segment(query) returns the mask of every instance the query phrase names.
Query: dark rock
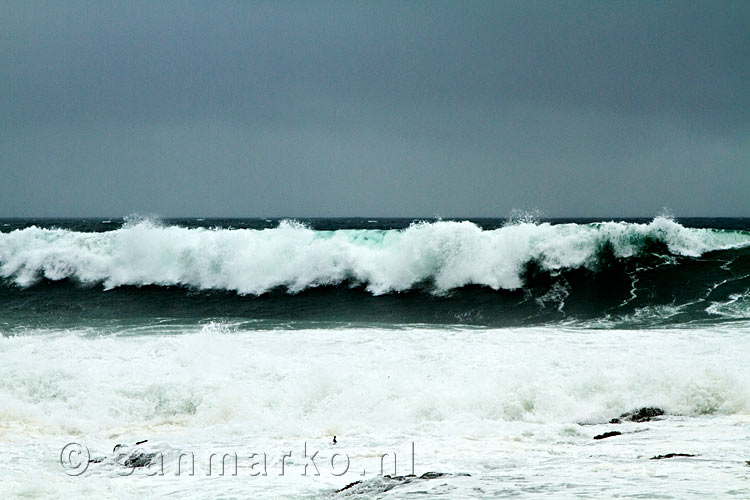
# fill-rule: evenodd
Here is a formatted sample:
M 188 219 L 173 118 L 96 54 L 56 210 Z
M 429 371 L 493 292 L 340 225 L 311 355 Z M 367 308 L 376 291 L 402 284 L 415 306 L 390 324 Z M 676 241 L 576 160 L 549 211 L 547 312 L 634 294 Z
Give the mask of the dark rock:
M 677 457 L 693 457 L 697 456 L 692 454 L 678 453 L 668 453 L 670 454 L 663 455 L 659 455 L 652 457 L 651 456 L 651 460 L 656 460 L 672 458 Z
M 654 407 L 646 407 L 638 410 L 631 415 L 630 420 L 634 422 L 642 422 L 649 421 L 654 418 L 659 416 L 663 416 L 665 413 L 663 409 Z
M 427 472 L 420 476 L 420 479 L 433 479 L 445 476 L 446 475 L 445 473 L 437 472 Z
M 143 441 L 139 441 L 135 443 L 135 446 L 137 446 L 147 442 L 149 440 L 141 440 Z
M 339 493 L 346 490 L 351 488 L 354 487 L 354 486 L 362 483 L 362 481 L 357 481 L 350 483 L 343 487 L 335 491 L 335 493 Z
M 143 467 L 149 466 L 152 462 L 157 453 L 153 453 L 135 452 L 126 459 L 123 466 L 134 468 Z
M 656 417 L 665 415 L 665 413 L 663 409 L 655 407 L 644 407 L 631 412 L 627 412 L 621 415 L 619 419 L 614 419 L 609 423 L 620 423 L 622 420 L 636 422 L 645 422 L 650 421 Z
M 632 411 L 623 413 L 623 414 L 608 421 L 609 424 L 620 424 L 624 422 L 645 422 L 653 420 L 666 414 L 663 409 L 656 407 L 643 407 Z M 579 425 L 599 425 L 603 422 L 588 421 L 590 422 L 579 422 Z
M 437 478 L 448 477 L 470 476 L 470 474 L 464 473 L 459 473 L 455 474 L 436 472 L 427 472 L 418 477 L 412 474 L 406 475 L 399 475 L 395 476 L 385 475 L 380 478 L 364 481 L 356 481 L 348 484 L 342 488 L 334 491 L 336 494 L 356 487 L 358 494 L 364 491 L 368 493 L 379 492 L 386 492 L 398 486 L 409 484 L 415 481 L 437 479 Z M 385 485 L 381 480 L 386 480 Z
M 618 431 L 609 431 L 611 432 L 606 432 L 602 434 L 594 436 L 593 440 L 599 440 L 604 439 L 615 436 L 621 435 L 622 433 Z

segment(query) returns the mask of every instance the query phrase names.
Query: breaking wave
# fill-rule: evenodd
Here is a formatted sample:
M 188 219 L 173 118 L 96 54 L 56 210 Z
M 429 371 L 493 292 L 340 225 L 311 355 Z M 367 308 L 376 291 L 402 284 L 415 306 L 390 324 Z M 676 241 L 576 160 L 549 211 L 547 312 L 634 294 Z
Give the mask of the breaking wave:
M 235 229 L 166 225 L 150 219 L 130 220 L 118 229 L 93 232 L 31 226 L 0 234 L 0 324 L 74 324 L 81 318 L 192 318 L 231 317 L 255 320 L 397 324 L 468 324 L 480 326 L 510 326 L 583 321 L 587 326 L 624 328 L 707 322 L 750 320 L 750 234 L 744 231 L 688 228 L 669 218 L 658 217 L 647 223 L 619 222 L 552 224 L 520 220 L 488 230 L 468 221 L 417 222 L 402 229 L 355 229 L 315 230 L 299 222 L 287 220 L 266 229 Z
M 72 279 L 85 284 L 101 284 L 107 289 L 128 285 L 184 286 L 199 289 L 231 290 L 241 294 L 259 295 L 281 287 L 292 294 L 313 287 L 349 283 L 363 286 L 374 295 L 404 291 L 427 284 L 436 294 L 470 285 L 509 290 L 523 288 L 529 265 L 550 273 L 582 268 L 596 270 L 606 258 L 627 259 L 653 252 L 676 257 L 698 257 L 710 251 L 750 246 L 750 235 L 743 232 L 686 228 L 669 218 L 658 217 L 648 224 L 608 222 L 585 225 L 521 223 L 487 231 L 470 222 L 448 222 L 416 223 L 404 230 L 354 230 L 316 231 L 294 221 L 283 221 L 276 228 L 263 230 L 187 228 L 161 225 L 149 220 L 134 221 L 115 231 L 92 233 L 32 227 L 0 235 L 0 276 L 22 287 L 44 280 Z

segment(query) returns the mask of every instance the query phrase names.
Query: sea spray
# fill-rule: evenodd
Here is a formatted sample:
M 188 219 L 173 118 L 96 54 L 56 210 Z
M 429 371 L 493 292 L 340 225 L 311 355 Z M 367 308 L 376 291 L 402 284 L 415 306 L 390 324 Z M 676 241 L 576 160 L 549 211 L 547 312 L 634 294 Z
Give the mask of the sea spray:
M 658 217 L 648 224 L 610 222 L 582 225 L 520 222 L 492 230 L 483 230 L 474 223 L 446 221 L 415 223 L 403 230 L 354 230 L 316 231 L 298 222 L 285 220 L 272 230 L 189 228 L 159 224 L 149 219 L 132 219 L 118 230 L 96 233 L 34 227 L 0 234 L 0 276 L 19 286 L 29 286 L 41 280 L 72 279 L 85 284 L 101 284 L 106 290 L 126 285 L 184 286 L 199 289 L 231 290 L 241 294 L 260 295 L 281 287 L 293 294 L 309 288 L 347 283 L 360 284 L 373 294 L 400 292 L 428 283 L 435 294 L 474 284 L 501 291 L 524 288 L 524 269 L 532 261 L 548 272 L 583 268 L 596 269 L 602 248 L 607 248 L 615 259 L 633 258 L 656 249 L 675 257 L 698 257 L 709 251 L 750 246 L 750 235 L 743 232 L 685 228 L 671 219 Z

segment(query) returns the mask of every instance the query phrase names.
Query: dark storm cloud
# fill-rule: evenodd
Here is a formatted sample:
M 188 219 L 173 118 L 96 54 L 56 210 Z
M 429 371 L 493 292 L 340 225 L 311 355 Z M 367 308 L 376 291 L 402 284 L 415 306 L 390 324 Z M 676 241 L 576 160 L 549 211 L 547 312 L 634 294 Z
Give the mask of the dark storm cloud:
M 540 208 L 549 215 L 650 215 L 667 205 L 679 215 L 749 215 L 746 194 L 750 188 L 750 4 L 739 2 L 333 2 L 9 2 L 0 5 L 0 215 L 73 215 L 154 212 L 166 215 L 506 215 L 511 208 Z

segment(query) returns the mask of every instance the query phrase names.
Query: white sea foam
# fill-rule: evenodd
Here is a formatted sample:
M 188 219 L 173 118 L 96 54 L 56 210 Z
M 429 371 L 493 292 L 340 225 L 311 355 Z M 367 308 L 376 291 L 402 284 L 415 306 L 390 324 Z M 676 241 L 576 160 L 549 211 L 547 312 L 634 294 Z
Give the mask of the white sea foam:
M 471 284 L 482 285 L 497 289 L 516 289 L 523 286 L 522 271 L 525 263 L 534 260 L 547 270 L 593 266 L 600 248 L 608 244 L 619 258 L 637 255 L 648 240 L 661 241 L 675 255 L 698 256 L 708 251 L 750 245 L 750 235 L 738 232 L 686 228 L 671 219 L 658 217 L 648 224 L 609 222 L 589 225 L 516 223 L 494 230 L 483 230 L 473 223 L 444 221 L 414 224 L 404 230 L 356 230 L 316 231 L 293 221 L 282 221 L 277 228 L 260 230 L 193 229 L 162 225 L 146 219 L 134 220 L 118 230 L 101 233 L 86 233 L 33 227 L 0 234 L 0 275 L 26 287 L 42 278 L 53 280 L 71 278 L 86 283 L 101 283 L 107 288 L 129 285 L 180 285 L 204 289 L 223 289 L 245 294 L 261 294 L 277 287 L 296 292 L 314 286 L 339 284 L 347 280 L 363 284 L 374 294 L 407 290 L 421 282 L 431 282 L 438 292 Z
M 742 479 L 726 471 L 735 465 L 742 472 L 742 436 L 750 435 L 750 369 L 746 361 L 750 340 L 745 328 L 627 331 L 593 331 L 553 328 L 490 330 L 393 330 L 237 331 L 232 324 L 212 323 L 180 335 L 79 335 L 74 332 L 30 332 L 27 336 L 0 337 L 0 440 L 9 458 L 0 474 L 0 493 L 6 496 L 47 496 L 100 494 L 116 483 L 109 496 L 137 498 L 138 488 L 148 487 L 150 492 L 204 498 L 215 496 L 217 484 L 199 473 L 195 478 L 119 478 L 103 466 L 93 467 L 90 475 L 67 481 L 58 461 L 60 447 L 70 441 L 83 442 L 95 452 L 108 452 L 115 443 L 144 439 L 208 456 L 212 449 L 242 453 L 263 449 L 272 454 L 294 449 L 294 464 L 300 464 L 299 447 L 306 440 L 322 451 L 323 462 L 331 456 L 330 436 L 339 435 L 339 448 L 362 460 L 412 441 L 416 442 L 418 471 L 469 472 L 472 478 L 424 484 L 428 498 L 479 497 L 476 488 L 501 496 L 519 495 L 525 488 L 602 495 L 608 492 L 650 494 L 660 491 L 682 492 L 680 478 L 687 473 L 678 463 L 659 465 L 675 480 L 648 486 L 639 481 L 655 466 L 647 457 L 668 452 L 698 453 L 707 459 L 689 466 L 691 475 L 699 468 L 701 480 L 690 482 L 693 494 L 710 491 L 717 481 L 741 492 Z M 362 478 L 358 474 L 342 477 L 301 478 L 298 472 L 286 478 L 251 479 L 244 468 L 238 478 L 224 478 L 222 485 L 241 497 L 313 495 L 330 496 L 334 488 Z M 610 429 L 606 425 L 580 426 L 578 422 L 604 422 L 625 411 L 650 405 L 662 407 L 673 416 L 662 422 L 618 426 L 626 434 L 617 441 L 594 442 L 593 435 Z M 31 484 L 20 480 L 26 470 L 35 470 L 38 480 Z M 572 481 L 570 470 L 588 471 Z
M 706 308 L 706 310 L 709 314 L 739 319 L 746 318 L 750 315 L 750 291 L 745 291 L 747 292 L 736 294 L 732 294 L 726 302 L 715 302 Z
M 232 326 L 213 323 L 192 334 L 163 336 L 81 336 L 69 333 L 8 337 L 0 339 L 0 391 L 2 422 L 27 426 L 41 433 L 110 432 L 130 426 L 185 426 L 238 425 L 251 432 L 315 435 L 338 429 L 344 434 L 400 426 L 446 425 L 444 433 L 483 432 L 488 421 L 574 422 L 595 419 L 603 420 L 638 406 L 655 405 L 680 415 L 749 413 L 750 409 L 750 371 L 744 355 L 750 351 L 750 340 L 739 334 L 699 331 L 604 331 L 597 333 L 544 329 L 457 331 L 428 330 L 392 331 L 378 329 L 232 333 Z

